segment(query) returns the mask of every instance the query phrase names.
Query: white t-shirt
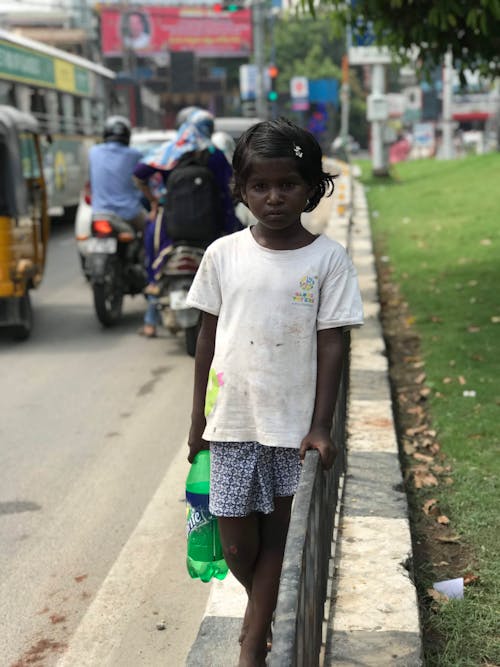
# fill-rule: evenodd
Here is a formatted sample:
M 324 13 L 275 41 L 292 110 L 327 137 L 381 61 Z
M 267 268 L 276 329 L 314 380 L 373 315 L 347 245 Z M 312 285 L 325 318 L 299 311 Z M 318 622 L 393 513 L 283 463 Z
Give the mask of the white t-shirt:
M 218 239 L 208 247 L 189 293 L 188 304 L 218 317 L 214 355 L 207 390 L 207 422 L 203 437 L 209 441 L 256 441 L 264 445 L 297 448 L 310 429 L 316 389 L 317 330 L 358 325 L 363 321 L 362 306 L 355 268 L 345 250 L 339 243 L 320 234 L 310 245 L 294 250 L 271 250 L 258 245 L 249 228 Z

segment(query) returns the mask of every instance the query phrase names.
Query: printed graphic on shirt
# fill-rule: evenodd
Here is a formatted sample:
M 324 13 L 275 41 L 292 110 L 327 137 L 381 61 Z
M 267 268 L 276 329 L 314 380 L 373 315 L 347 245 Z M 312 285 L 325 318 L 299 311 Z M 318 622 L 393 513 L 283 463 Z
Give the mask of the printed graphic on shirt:
M 207 385 L 205 406 L 204 413 L 206 418 L 212 411 L 216 402 L 220 387 L 222 387 L 224 383 L 223 378 L 223 372 L 217 373 L 214 368 L 211 368 L 209 374 Z
M 299 289 L 294 294 L 292 300 L 294 304 L 309 305 L 313 305 L 315 302 L 315 292 L 314 290 L 318 276 L 314 276 L 304 275 L 299 282 Z

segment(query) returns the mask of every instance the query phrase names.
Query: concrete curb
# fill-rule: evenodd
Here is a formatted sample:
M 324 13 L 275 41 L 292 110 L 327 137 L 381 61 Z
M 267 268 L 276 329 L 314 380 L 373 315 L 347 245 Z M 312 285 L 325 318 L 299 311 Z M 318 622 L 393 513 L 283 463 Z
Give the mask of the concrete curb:
M 353 180 L 349 169 L 342 165 L 342 172 L 336 182 L 336 194 L 332 200 L 323 200 L 319 213 L 308 220 L 310 229 L 321 231 L 348 247 L 358 272 L 363 298 L 366 324 L 351 335 L 351 383 L 349 405 L 348 471 L 344 485 L 343 513 L 336 547 L 335 576 L 331 584 L 330 616 L 326 629 L 324 665 L 337 667 L 374 666 L 416 667 L 422 664 L 420 658 L 421 642 L 416 594 L 407 569 L 411 559 L 411 541 L 406 501 L 402 485 L 383 337 L 380 325 L 377 286 L 368 213 L 363 188 Z M 223 582 L 213 582 L 204 618 L 186 662 L 187 667 L 233 667 L 237 662 L 239 632 L 246 604 L 244 589 L 229 575 Z M 330 171 L 339 170 L 329 163 Z
M 355 182 L 353 186 L 353 218 L 350 251 L 358 272 L 365 313 L 365 325 L 351 334 L 351 371 L 348 426 L 348 460 L 336 562 L 326 642 L 324 665 L 339 667 L 380 666 L 418 667 L 421 663 L 421 639 L 416 591 L 411 580 L 412 547 L 407 507 L 399 461 L 388 373 L 388 365 L 379 317 L 380 309 L 368 211 L 363 187 Z

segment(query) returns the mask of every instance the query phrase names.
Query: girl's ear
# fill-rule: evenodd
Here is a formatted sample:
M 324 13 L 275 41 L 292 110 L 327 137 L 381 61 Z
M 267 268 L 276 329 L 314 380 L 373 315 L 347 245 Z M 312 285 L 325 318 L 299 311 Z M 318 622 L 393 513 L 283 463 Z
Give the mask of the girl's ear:
M 243 190 L 240 190 L 240 197 L 242 201 L 246 206 L 247 204 L 247 199 Z

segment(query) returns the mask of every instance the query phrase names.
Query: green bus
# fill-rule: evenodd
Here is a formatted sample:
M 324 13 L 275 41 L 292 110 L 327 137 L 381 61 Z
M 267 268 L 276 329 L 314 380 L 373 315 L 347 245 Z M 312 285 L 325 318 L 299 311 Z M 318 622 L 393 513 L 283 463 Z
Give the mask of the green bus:
M 62 217 L 69 219 L 74 217 L 82 189 L 87 179 L 87 149 L 101 138 L 104 120 L 110 113 L 114 113 L 118 103 L 113 87 L 116 76 L 111 70 L 80 57 L 15 34 L 0 28 L 0 104 L 12 105 L 21 111 L 30 112 L 37 118 L 47 139 L 44 145 L 44 173 L 47 184 L 49 204 L 49 213 L 53 218 Z

